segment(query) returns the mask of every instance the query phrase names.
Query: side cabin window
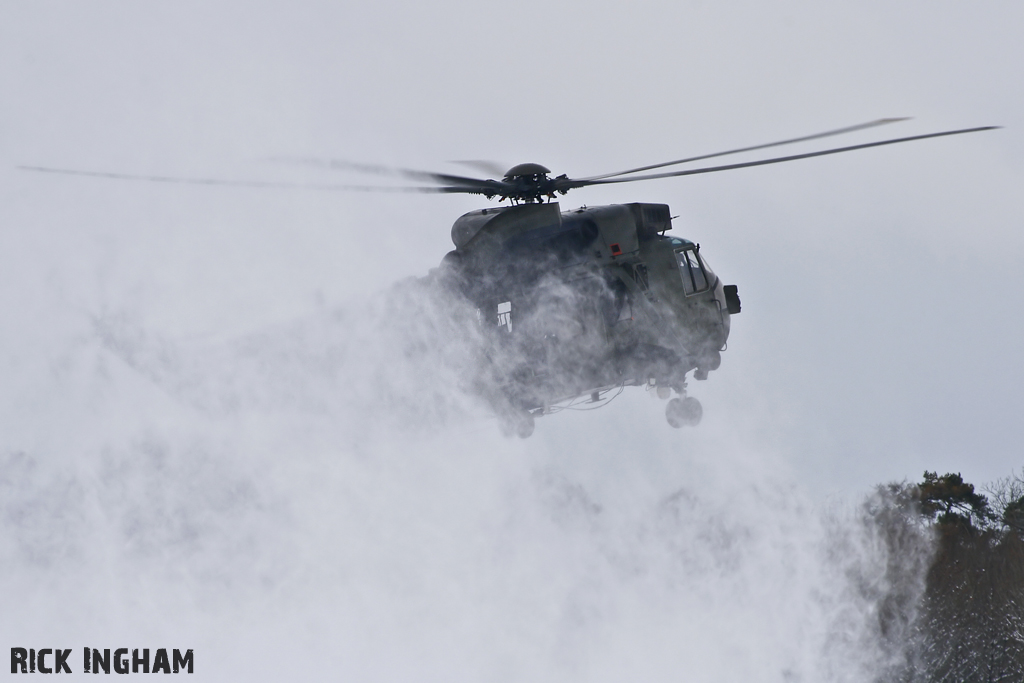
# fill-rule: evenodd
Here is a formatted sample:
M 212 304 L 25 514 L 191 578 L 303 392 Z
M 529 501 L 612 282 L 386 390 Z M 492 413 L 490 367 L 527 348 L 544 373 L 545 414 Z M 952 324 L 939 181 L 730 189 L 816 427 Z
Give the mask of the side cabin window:
M 709 288 L 708 279 L 702 262 L 698 252 L 693 249 L 685 249 L 677 252 L 677 257 L 680 275 L 682 280 L 685 294 L 689 295 L 704 291 Z

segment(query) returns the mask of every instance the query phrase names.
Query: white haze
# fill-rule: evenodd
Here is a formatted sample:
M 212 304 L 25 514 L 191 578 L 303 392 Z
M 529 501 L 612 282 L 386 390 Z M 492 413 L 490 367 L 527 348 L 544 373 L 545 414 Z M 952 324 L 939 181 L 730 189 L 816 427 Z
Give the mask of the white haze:
M 747 3 L 517 4 L 131 2 L 0 4 L 0 461 L 0 647 L 75 647 L 71 668 L 81 671 L 81 647 L 193 647 L 198 679 L 871 681 L 893 654 L 876 633 L 878 601 L 891 590 L 881 573 L 890 559 L 860 520 L 854 504 L 877 483 L 950 468 L 979 484 L 1020 467 L 1021 291 L 1020 3 Z M 273 156 L 309 154 L 449 170 L 446 159 L 534 160 L 576 177 L 902 114 L 918 117 L 893 135 L 986 124 L 1006 124 L 1003 131 L 730 174 L 581 191 L 562 204 L 651 201 L 671 204 L 679 233 L 700 242 L 713 267 L 744 299 L 720 370 L 690 388 L 705 404 L 705 421 L 694 431 L 667 428 L 662 403 L 633 388 L 602 410 L 543 417 L 530 441 L 507 440 L 463 385 L 464 342 L 411 281 L 440 262 L 454 217 L 481 204 L 478 198 L 274 193 L 46 177 L 13 170 L 20 163 L 161 174 L 326 180 L 312 171 L 266 164 Z M 822 509 L 834 491 L 850 501 Z
M 884 549 L 851 511 L 827 518 L 771 467 L 771 455 L 744 451 L 712 426 L 712 435 L 682 441 L 666 430 L 638 445 L 635 438 L 589 437 L 595 414 L 570 443 L 507 440 L 458 386 L 464 344 L 442 325 L 423 286 L 410 280 L 353 308 L 330 309 L 227 341 L 181 343 L 116 312 L 80 320 L 29 353 L 47 358 L 49 367 L 20 373 L 21 426 L 13 424 L 2 465 L 2 566 L 5 591 L 4 643 L 76 645 L 74 668 L 80 670 L 80 646 L 189 646 L 204 679 L 357 678 L 364 680 L 669 680 L 866 680 L 882 671 L 889 655 L 878 638 L 878 600 L 886 594 Z M 614 408 L 640 424 L 651 400 L 635 392 Z

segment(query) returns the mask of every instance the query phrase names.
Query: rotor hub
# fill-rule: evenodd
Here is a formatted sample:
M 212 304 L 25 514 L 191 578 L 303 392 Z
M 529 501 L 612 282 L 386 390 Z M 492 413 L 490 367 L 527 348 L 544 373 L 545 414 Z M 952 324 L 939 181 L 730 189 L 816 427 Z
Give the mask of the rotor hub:
M 511 167 L 505 174 L 504 179 L 507 181 L 512 181 L 518 178 L 536 178 L 541 177 L 546 178 L 551 171 L 542 165 L 535 163 L 524 163 Z
M 549 179 L 550 170 L 542 165 L 535 163 L 524 163 L 512 167 L 506 172 L 502 182 L 506 189 L 498 193 L 514 202 L 539 203 L 546 199 L 554 199 L 557 193 L 566 194 L 556 186 L 557 179 Z

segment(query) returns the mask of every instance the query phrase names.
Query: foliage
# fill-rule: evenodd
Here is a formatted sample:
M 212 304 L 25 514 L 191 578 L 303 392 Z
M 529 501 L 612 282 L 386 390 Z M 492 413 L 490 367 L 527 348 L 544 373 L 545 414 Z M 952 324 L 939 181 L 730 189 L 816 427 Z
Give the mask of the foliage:
M 899 605 L 904 612 L 904 666 L 886 675 L 887 679 L 911 682 L 950 683 L 1009 681 L 1024 681 L 1024 479 L 1016 475 L 986 488 L 992 499 L 979 493 L 957 473 L 940 476 L 927 470 L 920 484 L 889 484 L 887 502 L 890 512 L 875 515 L 876 522 L 893 528 L 886 533 L 906 535 L 907 511 L 912 510 L 910 524 L 935 531 L 933 552 L 928 559 L 924 589 L 915 605 Z M 899 552 L 899 546 L 890 544 L 890 552 Z M 895 623 L 898 616 L 887 617 Z
M 1024 469 L 1020 474 L 1016 474 L 1000 479 L 985 487 L 998 513 L 999 519 L 1006 531 L 1014 533 L 1019 537 L 1024 538 Z
M 1004 507 L 1002 517 L 1002 523 L 1019 538 L 1024 537 L 1024 495 L 1010 502 Z
M 948 473 L 940 477 L 934 472 L 924 471 L 924 481 L 917 485 L 917 494 L 922 515 L 936 520 L 939 524 L 983 527 L 992 521 L 992 514 L 989 508 L 987 498 L 983 495 L 976 493 L 973 485 L 963 481 L 961 474 Z

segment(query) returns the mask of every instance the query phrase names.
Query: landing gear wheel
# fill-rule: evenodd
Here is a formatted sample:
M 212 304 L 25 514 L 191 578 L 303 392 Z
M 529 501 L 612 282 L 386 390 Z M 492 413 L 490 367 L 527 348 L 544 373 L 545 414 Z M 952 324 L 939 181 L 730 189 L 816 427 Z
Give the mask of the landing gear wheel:
M 533 434 L 535 426 L 535 421 L 534 416 L 529 412 L 524 410 L 504 416 L 501 421 L 501 427 L 503 435 L 507 437 L 516 436 L 522 439 L 528 438 Z
M 680 428 L 686 426 L 696 426 L 701 420 L 703 412 L 702 406 L 696 398 L 690 397 L 681 398 L 677 397 L 669 401 L 666 407 L 666 418 L 669 424 L 674 428 Z

